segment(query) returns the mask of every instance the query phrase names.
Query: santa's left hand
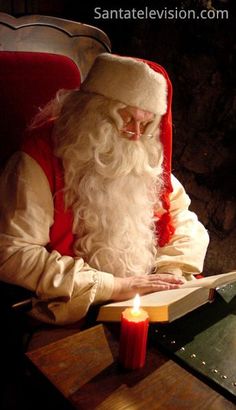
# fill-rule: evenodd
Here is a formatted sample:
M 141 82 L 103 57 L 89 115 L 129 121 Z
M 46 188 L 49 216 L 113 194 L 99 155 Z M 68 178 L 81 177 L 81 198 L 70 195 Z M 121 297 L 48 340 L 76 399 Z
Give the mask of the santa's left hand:
M 164 268 L 160 269 L 157 268 L 153 273 L 163 274 L 172 275 L 173 275 L 173 277 L 177 279 L 181 279 L 184 283 L 185 282 L 187 281 L 184 275 L 182 270 L 179 268 L 169 267 Z

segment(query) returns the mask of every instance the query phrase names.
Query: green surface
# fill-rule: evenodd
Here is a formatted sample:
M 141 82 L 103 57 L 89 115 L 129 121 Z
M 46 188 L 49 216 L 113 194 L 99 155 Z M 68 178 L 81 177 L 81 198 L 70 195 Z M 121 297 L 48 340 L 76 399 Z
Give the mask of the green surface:
M 214 302 L 205 305 L 170 324 L 163 325 L 159 324 L 152 328 L 152 340 L 157 341 L 158 346 L 164 348 L 168 353 L 173 354 L 179 362 L 194 370 L 196 375 L 203 376 L 203 380 L 211 382 L 215 387 L 219 387 L 225 392 L 236 397 L 236 283 L 222 287 L 217 290 Z

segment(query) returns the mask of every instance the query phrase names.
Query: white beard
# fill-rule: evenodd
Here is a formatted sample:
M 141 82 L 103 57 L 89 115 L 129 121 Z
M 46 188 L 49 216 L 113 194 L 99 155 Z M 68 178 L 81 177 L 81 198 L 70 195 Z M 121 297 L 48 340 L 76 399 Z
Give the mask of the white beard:
M 116 276 L 125 276 L 147 274 L 151 272 L 154 266 L 156 251 L 156 238 L 154 224 L 153 210 L 162 186 L 162 163 L 163 159 L 162 146 L 157 137 L 148 140 L 144 135 L 140 141 L 131 141 L 121 138 L 115 126 L 110 121 L 104 121 L 94 132 L 94 125 L 97 121 L 100 114 L 95 114 L 93 109 L 92 118 L 88 118 L 79 128 L 75 148 L 75 142 L 70 148 L 60 149 L 65 169 L 65 182 L 66 192 L 65 197 L 68 204 L 73 206 L 74 219 L 73 232 L 77 237 L 74 247 L 74 251 L 76 255 L 83 258 L 90 266 L 102 271 L 110 272 Z

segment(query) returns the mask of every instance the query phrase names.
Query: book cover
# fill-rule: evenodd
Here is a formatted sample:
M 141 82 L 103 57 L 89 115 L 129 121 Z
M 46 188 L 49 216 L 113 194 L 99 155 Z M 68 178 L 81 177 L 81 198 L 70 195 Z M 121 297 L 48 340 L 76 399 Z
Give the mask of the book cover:
M 181 364 L 196 375 L 226 396 L 230 399 L 236 400 L 236 303 L 236 283 L 232 283 L 224 286 L 216 291 L 216 296 L 214 303 L 205 305 L 170 324 L 153 324 L 150 329 L 150 338 L 156 345 L 158 349 L 162 349 L 173 357 L 177 362 Z

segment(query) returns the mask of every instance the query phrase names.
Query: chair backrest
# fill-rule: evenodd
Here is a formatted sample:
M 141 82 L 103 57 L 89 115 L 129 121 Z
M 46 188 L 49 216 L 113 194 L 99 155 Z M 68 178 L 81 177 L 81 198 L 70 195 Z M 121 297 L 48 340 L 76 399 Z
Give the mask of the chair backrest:
M 0 52 L 0 103 L 1 107 L 0 122 L 0 167 L 3 166 L 11 154 L 19 148 L 24 131 L 27 126 L 40 107 L 47 103 L 56 93 L 61 88 L 69 89 L 78 88 L 80 85 L 80 73 L 76 65 L 70 58 L 55 54 L 30 52 L 6 52 Z
M 60 88 L 69 89 L 78 88 L 86 76 L 96 56 L 101 52 L 110 51 L 110 42 L 105 33 L 94 27 L 61 19 L 42 16 L 28 16 L 17 19 L 0 12 L 0 42 L 1 46 L 0 59 L 0 167 L 2 167 L 11 154 L 18 149 L 24 130 L 40 107 L 52 99 Z
M 46 52 L 64 55 L 70 57 L 77 64 L 81 74 L 82 81 L 84 80 L 95 58 L 99 53 L 111 51 L 111 44 L 107 35 L 101 30 L 96 27 L 82 23 L 54 17 L 35 15 L 26 16 L 15 18 L 5 13 L 0 13 L 0 51 L 25 51 Z

